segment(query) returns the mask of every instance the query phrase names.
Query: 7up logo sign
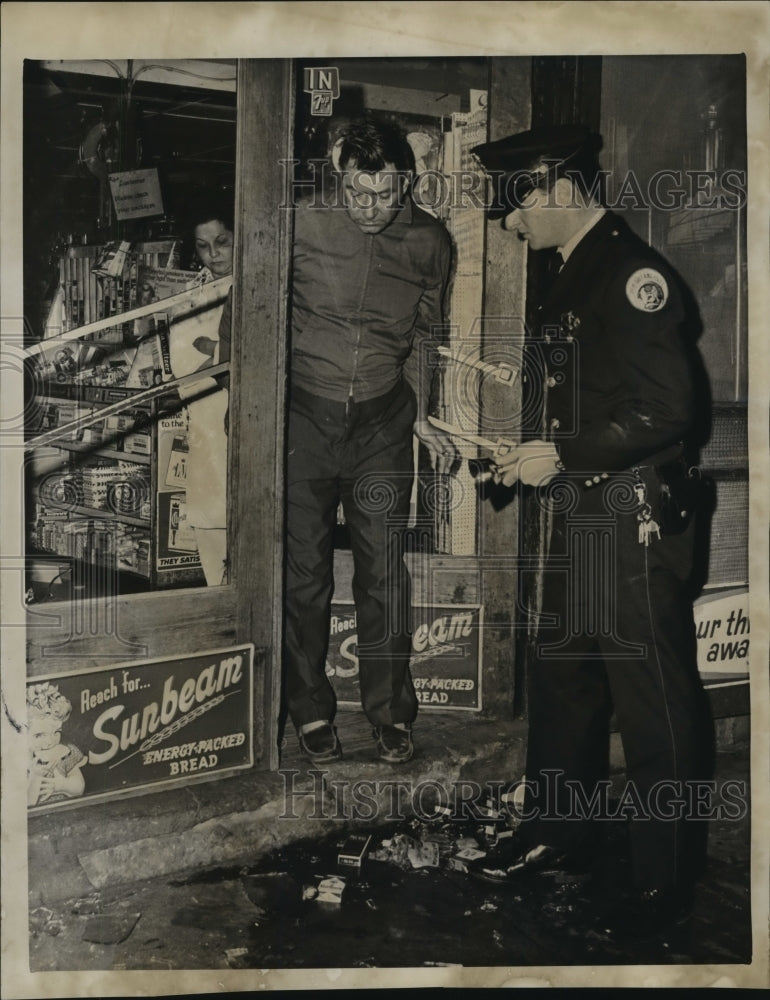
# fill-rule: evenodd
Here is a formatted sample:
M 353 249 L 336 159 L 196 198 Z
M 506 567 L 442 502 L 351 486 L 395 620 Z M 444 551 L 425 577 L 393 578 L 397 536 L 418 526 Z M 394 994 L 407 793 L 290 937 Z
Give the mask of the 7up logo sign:
M 306 67 L 304 71 L 304 83 L 303 90 L 311 95 L 311 116 L 332 116 L 333 101 L 340 97 L 339 76 L 338 67 Z

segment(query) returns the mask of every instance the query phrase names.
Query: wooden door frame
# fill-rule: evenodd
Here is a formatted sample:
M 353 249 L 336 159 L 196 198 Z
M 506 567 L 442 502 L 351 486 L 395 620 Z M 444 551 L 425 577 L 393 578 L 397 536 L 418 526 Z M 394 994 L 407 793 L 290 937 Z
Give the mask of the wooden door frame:
M 238 79 L 238 141 L 236 155 L 236 227 L 239 239 L 235 265 L 233 310 L 235 375 L 231 399 L 231 481 L 238 486 L 231 493 L 230 526 L 232 577 L 235 587 L 235 641 L 251 641 L 265 650 L 264 675 L 254 688 L 262 694 L 263 710 L 256 704 L 255 718 L 263 715 L 263 725 L 255 728 L 255 756 L 272 769 L 277 768 L 283 626 L 284 532 L 285 515 L 284 458 L 289 285 L 293 221 L 287 190 L 288 162 L 292 160 L 295 105 L 294 62 L 286 60 L 239 60 Z

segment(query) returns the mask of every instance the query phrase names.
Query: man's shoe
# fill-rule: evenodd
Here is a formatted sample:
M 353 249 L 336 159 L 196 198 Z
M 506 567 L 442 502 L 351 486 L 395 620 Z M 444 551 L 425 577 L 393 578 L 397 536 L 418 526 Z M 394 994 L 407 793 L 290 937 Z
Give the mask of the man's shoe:
M 342 758 L 342 749 L 335 728 L 329 722 L 324 725 L 305 732 L 298 730 L 299 745 L 303 754 L 316 764 L 325 763 Z
M 409 761 L 413 757 L 414 749 L 410 728 L 403 729 L 393 725 L 383 725 L 374 728 L 373 733 L 376 743 L 379 759 L 392 763 L 401 763 Z
M 657 888 L 636 892 L 611 912 L 605 923 L 604 929 L 617 941 L 631 940 L 649 937 L 671 930 L 678 925 L 684 924 L 689 917 L 692 909 L 692 897 L 691 892 L 675 887 L 664 889 Z

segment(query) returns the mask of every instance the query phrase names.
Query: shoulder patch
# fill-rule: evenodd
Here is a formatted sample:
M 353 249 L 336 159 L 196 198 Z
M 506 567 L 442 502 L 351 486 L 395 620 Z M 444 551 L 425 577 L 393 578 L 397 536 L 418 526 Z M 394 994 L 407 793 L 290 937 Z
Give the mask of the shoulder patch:
M 655 312 L 661 310 L 669 299 L 669 289 L 665 277 L 657 270 L 653 268 L 642 268 L 632 273 L 626 284 L 625 291 L 629 302 L 637 309 L 644 312 Z

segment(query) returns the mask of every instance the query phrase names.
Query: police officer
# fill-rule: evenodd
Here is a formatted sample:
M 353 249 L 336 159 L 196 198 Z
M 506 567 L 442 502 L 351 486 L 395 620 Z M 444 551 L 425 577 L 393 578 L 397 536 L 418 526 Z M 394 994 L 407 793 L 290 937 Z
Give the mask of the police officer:
M 707 749 L 705 702 L 697 671 L 694 623 L 688 585 L 693 553 L 693 521 L 685 505 L 675 503 L 686 476 L 682 467 L 685 446 L 696 420 L 694 366 L 686 331 L 687 313 L 676 277 L 669 265 L 599 201 L 598 137 L 578 125 L 532 130 L 476 147 L 475 152 L 492 179 L 495 197 L 490 211 L 514 237 L 554 256 L 553 281 L 538 311 L 539 329 L 529 347 L 528 392 L 541 395 L 540 419 L 527 440 L 498 464 L 498 476 L 507 487 L 518 481 L 533 487 L 547 511 L 548 547 L 536 661 L 529 680 L 526 818 L 506 878 L 517 878 L 522 871 L 585 865 L 596 838 L 596 817 L 612 812 L 606 799 L 598 810 L 596 792 L 607 788 L 609 720 L 614 710 L 625 753 L 627 785 L 620 796 L 629 827 L 634 886 L 620 913 L 610 918 L 615 930 L 650 931 L 687 913 L 693 879 L 688 798 L 695 780 L 703 776 Z

